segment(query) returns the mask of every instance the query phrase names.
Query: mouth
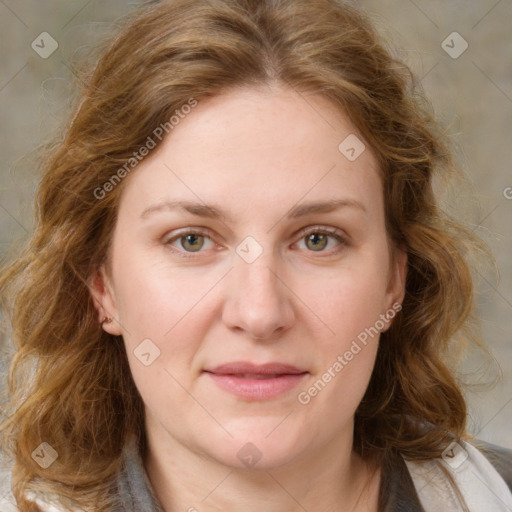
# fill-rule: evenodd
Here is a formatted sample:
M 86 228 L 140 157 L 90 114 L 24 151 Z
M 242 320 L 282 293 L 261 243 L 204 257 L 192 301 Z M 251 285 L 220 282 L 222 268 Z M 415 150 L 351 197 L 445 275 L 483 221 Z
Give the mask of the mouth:
M 210 370 L 203 371 L 221 389 L 240 398 L 255 401 L 267 400 L 286 393 L 296 386 L 309 372 L 291 365 L 280 363 L 269 363 L 262 365 L 256 365 L 244 362 L 235 362 L 218 366 Z

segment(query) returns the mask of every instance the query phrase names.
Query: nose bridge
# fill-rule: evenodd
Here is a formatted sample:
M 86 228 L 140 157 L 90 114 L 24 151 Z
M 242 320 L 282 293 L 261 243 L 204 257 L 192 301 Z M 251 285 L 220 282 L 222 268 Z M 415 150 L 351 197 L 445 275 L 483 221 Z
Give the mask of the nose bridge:
M 254 287 L 254 292 L 263 291 L 268 291 L 277 284 L 276 269 L 279 265 L 272 244 L 272 239 L 268 236 L 263 240 L 262 236 L 258 236 L 258 240 L 252 236 L 247 236 L 236 248 L 237 257 L 235 261 L 235 275 L 245 282 L 247 286 Z
M 268 307 L 274 306 L 280 302 L 283 290 L 279 289 L 281 285 L 277 276 L 276 267 L 274 259 L 269 253 L 261 255 L 256 261 L 251 263 L 241 260 L 236 263 L 234 276 L 237 281 L 237 288 L 239 297 L 244 299 L 248 304 L 258 305 L 261 307 L 267 306 Z

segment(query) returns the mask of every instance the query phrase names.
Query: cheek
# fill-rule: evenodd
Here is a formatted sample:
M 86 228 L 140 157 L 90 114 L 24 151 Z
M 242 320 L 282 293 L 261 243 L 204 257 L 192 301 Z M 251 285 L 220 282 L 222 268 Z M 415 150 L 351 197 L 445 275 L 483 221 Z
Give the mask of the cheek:
M 167 267 L 160 262 L 153 264 L 147 262 L 143 263 L 144 258 L 140 258 L 140 265 L 136 259 L 130 261 L 127 257 L 118 267 L 117 281 L 119 285 L 116 298 L 119 317 L 124 329 L 130 338 L 153 337 L 165 343 L 171 338 L 173 333 L 182 323 L 187 321 L 188 316 L 199 304 L 216 282 L 215 276 L 199 272 L 196 268 L 191 273 L 182 269 Z
M 198 290 L 185 286 L 179 279 L 167 280 L 157 279 L 145 272 L 139 272 L 123 290 L 123 302 L 119 309 L 123 324 L 123 337 L 134 382 L 146 406 L 159 418 L 162 414 L 162 404 L 167 404 L 171 410 L 185 410 L 191 398 L 185 390 L 191 388 L 193 377 L 190 370 L 204 334 L 204 326 L 208 319 L 199 300 L 207 290 Z
M 204 334 L 204 326 L 209 320 L 209 315 L 201 300 L 212 286 L 213 276 L 191 279 L 190 274 L 177 271 L 172 272 L 149 265 L 127 265 L 125 260 L 125 266 L 118 266 L 118 275 L 117 302 L 119 318 L 123 332 L 123 337 L 134 381 L 145 403 L 155 411 L 159 404 L 167 403 L 179 406 L 188 397 L 181 386 L 188 388 L 191 384 L 190 370 Z
M 337 425 L 353 415 L 366 391 L 374 367 L 380 335 L 377 323 L 382 312 L 381 305 L 382 294 L 376 292 L 376 285 L 370 280 L 349 280 L 340 278 L 329 282 L 329 293 L 318 294 L 314 298 L 315 308 L 325 325 L 316 334 L 316 347 L 317 359 L 312 377 L 307 387 L 300 390 L 302 394 L 298 396 L 299 403 L 308 407 L 309 413 L 321 417 L 329 414 L 333 425 Z
M 308 297 L 306 302 L 319 326 L 314 335 L 316 339 L 316 351 L 318 356 L 313 375 L 308 388 L 301 390 L 304 394 L 298 399 L 301 404 L 311 403 L 314 410 L 328 409 L 333 416 L 344 418 L 354 412 L 363 396 L 366 389 L 374 367 L 382 325 L 380 315 L 385 312 L 383 308 L 386 286 L 387 268 L 376 258 L 358 256 L 335 271 L 328 274 L 309 275 L 302 282 L 300 289 L 301 296 Z
M 300 279 L 297 283 L 296 293 L 308 307 L 314 317 L 318 320 L 319 326 L 318 334 L 323 333 L 325 341 L 330 340 L 337 349 L 341 348 L 365 330 L 375 325 L 380 314 L 384 313 L 387 278 L 387 268 L 375 258 L 371 258 L 358 255 L 332 271 L 326 272 L 322 269 L 314 273 L 310 272 Z

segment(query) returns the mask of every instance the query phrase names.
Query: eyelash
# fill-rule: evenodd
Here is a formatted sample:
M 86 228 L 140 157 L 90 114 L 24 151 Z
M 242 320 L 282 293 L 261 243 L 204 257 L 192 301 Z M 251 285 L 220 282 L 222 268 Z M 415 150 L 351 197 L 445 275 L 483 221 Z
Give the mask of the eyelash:
M 334 228 L 317 226 L 303 229 L 299 233 L 299 241 L 312 234 L 328 235 L 328 236 L 336 239 L 340 244 L 337 248 L 326 251 L 318 251 L 319 254 L 325 253 L 329 256 L 339 251 L 340 249 L 349 245 L 347 238 L 338 229 Z M 208 238 L 212 241 L 210 232 L 201 228 L 187 228 L 187 230 L 183 230 L 167 240 L 165 243 L 174 253 L 184 258 L 189 258 L 191 259 L 199 257 L 200 253 L 206 252 L 202 250 L 197 251 L 196 253 L 178 249 L 172 246 L 172 243 L 179 239 L 191 234 L 198 235 Z M 309 251 L 308 252 L 314 253 L 317 251 Z

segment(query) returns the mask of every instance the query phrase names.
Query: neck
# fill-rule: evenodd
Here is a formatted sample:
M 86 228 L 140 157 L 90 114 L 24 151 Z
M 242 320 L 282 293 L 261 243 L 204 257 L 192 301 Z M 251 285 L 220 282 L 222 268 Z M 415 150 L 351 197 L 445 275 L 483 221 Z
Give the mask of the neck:
M 352 450 L 351 437 L 349 445 L 344 439 L 337 439 L 313 453 L 308 453 L 277 467 L 242 469 L 228 466 L 202 453 L 196 453 L 168 435 L 153 431 L 147 434 L 148 448 L 144 463 L 150 481 L 158 499 L 166 512 L 192 512 L 238 510 L 246 512 L 296 512 L 306 510 L 357 512 L 376 512 L 377 508 L 380 473 L 377 469 L 373 474 L 368 465 Z

